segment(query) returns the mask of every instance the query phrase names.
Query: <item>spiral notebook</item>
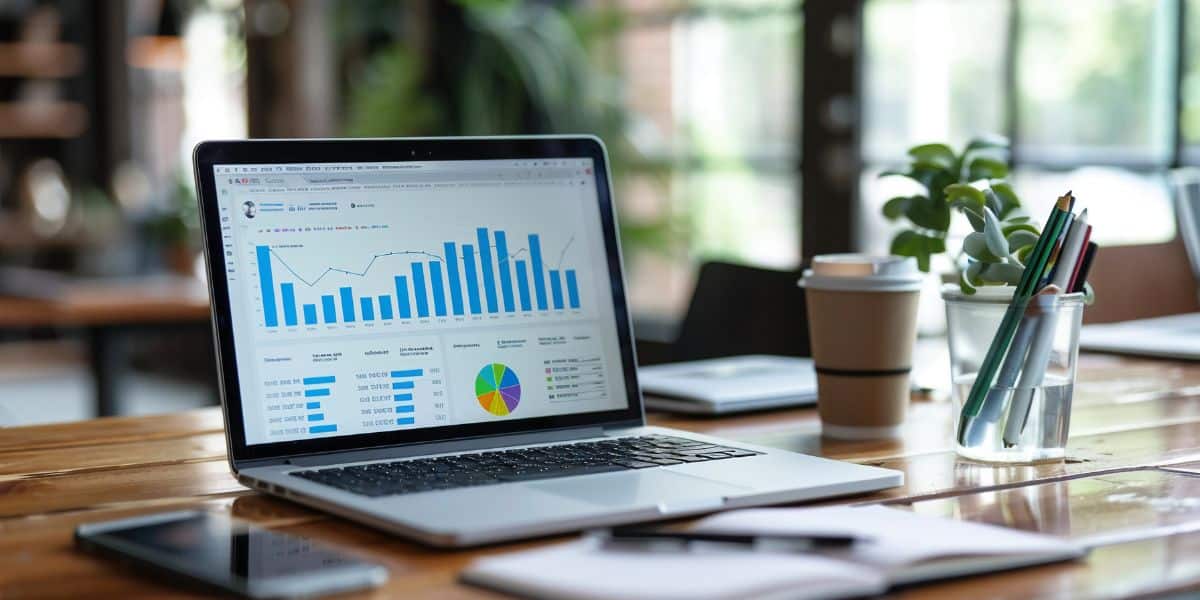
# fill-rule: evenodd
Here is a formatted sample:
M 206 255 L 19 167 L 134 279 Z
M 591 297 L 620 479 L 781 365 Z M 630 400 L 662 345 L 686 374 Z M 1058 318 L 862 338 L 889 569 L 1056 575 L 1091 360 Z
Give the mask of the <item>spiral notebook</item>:
M 1087 552 L 1082 546 L 1059 538 L 995 526 L 912 513 L 906 510 L 874 506 L 848 507 L 752 509 L 729 512 L 706 518 L 692 528 L 697 531 L 762 535 L 850 535 L 864 539 L 848 548 L 817 553 L 758 552 L 711 545 L 670 552 L 607 548 L 599 538 L 589 537 L 565 544 L 485 558 L 471 564 L 461 576 L 464 582 L 524 597 L 611 600 L 654 598 L 702 599 L 765 598 L 848 598 L 882 593 L 895 586 L 1005 570 L 1080 558 Z

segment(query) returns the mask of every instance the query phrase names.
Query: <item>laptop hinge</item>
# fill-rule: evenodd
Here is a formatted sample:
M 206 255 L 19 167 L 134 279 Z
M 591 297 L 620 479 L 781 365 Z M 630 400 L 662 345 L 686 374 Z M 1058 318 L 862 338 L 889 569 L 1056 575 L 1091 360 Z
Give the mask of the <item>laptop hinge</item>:
M 581 439 L 605 436 L 603 427 L 593 426 L 588 427 L 469 439 L 360 450 L 327 453 L 286 459 L 283 463 L 301 466 L 316 466 L 396 458 L 404 458 L 454 452 L 459 452 Z

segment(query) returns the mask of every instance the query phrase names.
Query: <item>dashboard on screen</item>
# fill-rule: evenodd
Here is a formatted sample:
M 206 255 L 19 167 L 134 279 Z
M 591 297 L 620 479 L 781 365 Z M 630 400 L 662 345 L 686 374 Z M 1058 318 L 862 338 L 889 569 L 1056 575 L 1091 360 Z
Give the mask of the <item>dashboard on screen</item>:
M 628 408 L 592 158 L 290 164 L 216 164 L 214 170 L 246 440 L 249 445 L 623 409 Z

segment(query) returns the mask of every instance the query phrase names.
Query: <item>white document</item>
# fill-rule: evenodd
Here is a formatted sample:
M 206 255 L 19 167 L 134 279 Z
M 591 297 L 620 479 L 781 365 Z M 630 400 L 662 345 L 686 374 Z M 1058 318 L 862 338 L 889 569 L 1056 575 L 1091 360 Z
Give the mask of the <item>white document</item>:
M 1200 360 L 1200 312 L 1108 324 L 1086 325 L 1080 330 L 1080 349 L 1138 355 L 1183 359 Z
M 646 395 L 647 407 L 682 412 L 717 414 L 815 403 L 817 396 L 817 383 L 812 359 L 765 355 L 746 355 L 733 357 L 648 366 L 639 369 L 639 382 Z
M 1082 556 L 1085 552 L 1079 545 L 1054 537 L 990 525 L 917 514 L 906 510 L 878 506 L 856 507 L 749 509 L 719 514 L 703 520 L 694 528 L 699 531 L 750 534 L 809 534 L 824 533 L 871 538 L 867 541 L 857 543 L 838 557 L 860 565 L 876 567 L 894 584 L 942 578 L 974 572 L 985 572 Z
M 706 518 L 692 529 L 697 531 L 749 534 L 850 534 L 864 539 L 847 549 L 816 553 L 760 552 L 729 548 L 711 544 L 698 546 L 704 550 L 672 552 L 605 548 L 593 538 L 545 548 L 480 559 L 463 573 L 463 581 L 527 597 L 602 600 L 656 598 L 696 600 L 738 598 L 838 598 L 882 593 L 892 586 L 1078 558 L 1086 552 L 1080 545 L 1057 538 L 994 526 L 921 515 L 904 510 L 874 506 L 857 508 L 849 507 L 760 509 L 734 511 Z
M 808 599 L 852 597 L 882 593 L 888 586 L 883 576 L 870 569 L 810 554 L 735 552 L 722 551 L 675 553 L 603 549 L 595 538 L 540 549 L 480 559 L 461 576 L 466 582 L 526 597 L 587 600 L 643 600 L 649 598 L 668 600 L 718 600 L 752 598 Z

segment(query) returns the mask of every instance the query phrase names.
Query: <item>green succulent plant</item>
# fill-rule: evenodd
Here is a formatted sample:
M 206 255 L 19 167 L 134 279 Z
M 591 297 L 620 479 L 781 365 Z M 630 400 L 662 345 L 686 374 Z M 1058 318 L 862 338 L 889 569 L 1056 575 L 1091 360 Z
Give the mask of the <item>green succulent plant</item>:
M 946 242 L 954 211 L 966 217 L 974 231 L 966 236 L 956 263 L 962 292 L 973 295 L 980 285 L 1016 285 L 1022 276 L 1026 258 L 1040 235 L 1039 227 L 1021 209 L 1020 199 L 1007 181 L 1009 143 L 1005 138 L 989 136 L 972 139 L 959 154 L 946 144 L 936 143 L 918 145 L 907 150 L 910 161 L 905 169 L 884 172 L 881 177 L 902 176 L 921 184 L 927 193 L 892 198 L 883 205 L 882 214 L 891 221 L 906 219 L 912 226 L 897 233 L 891 244 L 891 254 L 915 257 L 922 271 L 929 272 L 931 256 L 946 252 Z

